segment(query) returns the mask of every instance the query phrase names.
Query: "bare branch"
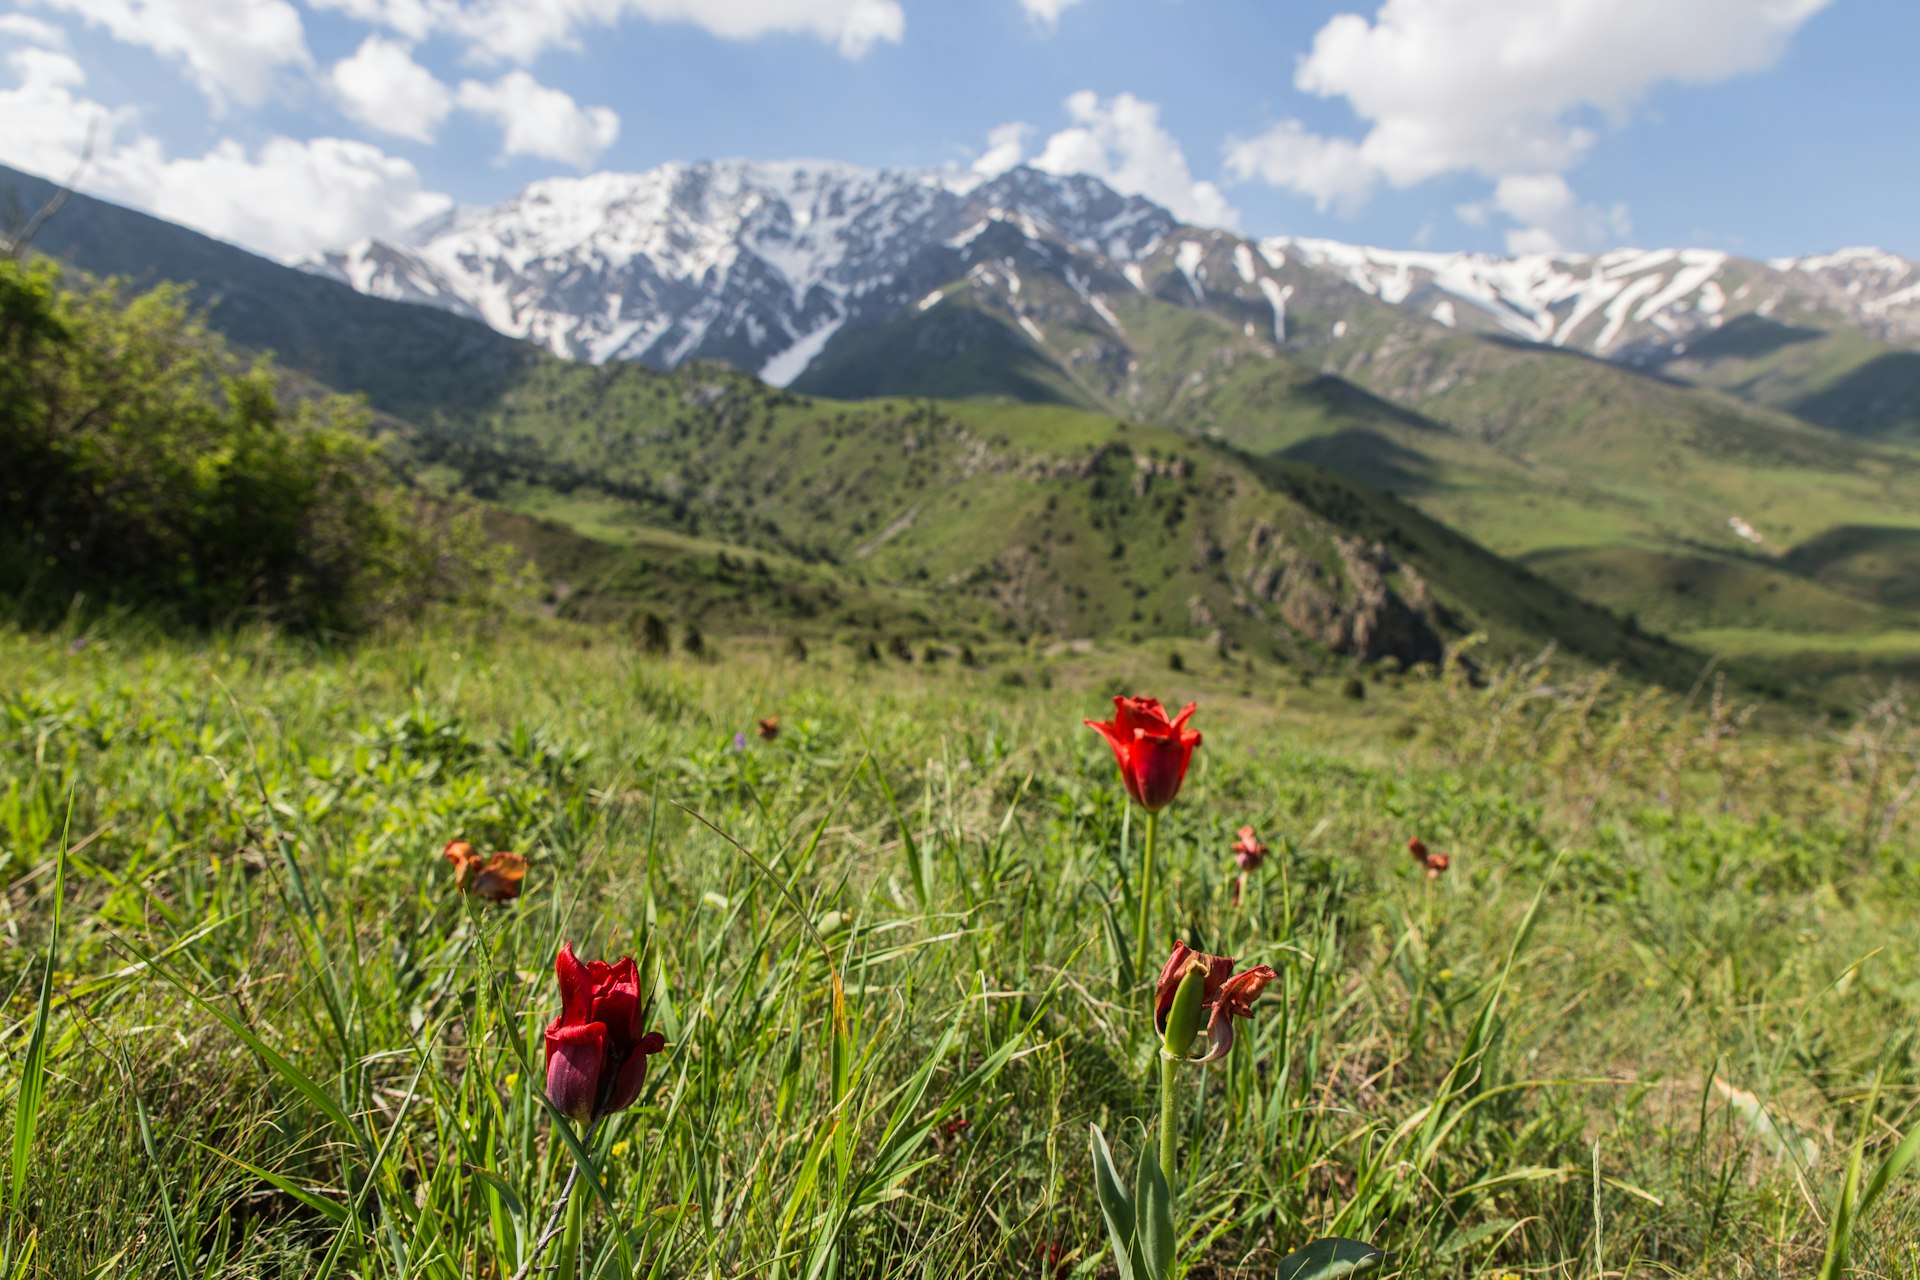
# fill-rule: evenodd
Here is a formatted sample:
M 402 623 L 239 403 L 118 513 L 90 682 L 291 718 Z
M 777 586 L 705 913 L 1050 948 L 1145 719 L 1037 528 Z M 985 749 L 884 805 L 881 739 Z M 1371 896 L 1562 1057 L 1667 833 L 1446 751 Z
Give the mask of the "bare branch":
M 16 261 L 22 260 L 34 236 L 45 223 L 60 210 L 71 196 L 80 179 L 90 164 L 99 128 L 99 117 L 90 124 L 78 161 L 69 176 L 33 216 L 29 218 L 19 233 L 0 241 L 6 253 Z

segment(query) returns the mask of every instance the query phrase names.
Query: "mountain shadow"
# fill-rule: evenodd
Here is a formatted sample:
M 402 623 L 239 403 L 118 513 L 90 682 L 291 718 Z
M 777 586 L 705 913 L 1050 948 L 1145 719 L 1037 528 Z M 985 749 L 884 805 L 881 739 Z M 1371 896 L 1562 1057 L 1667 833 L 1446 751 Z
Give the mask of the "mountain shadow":
M 1892 351 L 1869 359 L 1832 384 L 1785 407 L 1804 419 L 1855 435 L 1898 440 L 1920 440 L 1920 352 Z

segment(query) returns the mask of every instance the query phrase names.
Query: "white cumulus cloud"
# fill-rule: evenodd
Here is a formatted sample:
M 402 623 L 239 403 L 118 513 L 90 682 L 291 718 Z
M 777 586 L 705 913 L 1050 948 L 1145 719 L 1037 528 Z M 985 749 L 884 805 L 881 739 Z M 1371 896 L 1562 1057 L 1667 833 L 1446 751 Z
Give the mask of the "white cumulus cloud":
M 66 33 L 57 26 L 21 13 L 0 14 L 0 38 L 22 41 L 54 49 L 65 49 L 68 45 Z
M 1065 103 L 1074 125 L 1051 135 L 1032 164 L 1035 168 L 1059 174 L 1082 173 L 1099 178 L 1119 192 L 1142 195 L 1164 206 L 1182 220 L 1204 226 L 1234 228 L 1240 216 L 1213 182 L 1194 179 L 1179 141 L 1159 123 L 1159 105 L 1123 92 L 1107 100 L 1085 89 L 1070 96 Z
M 1312 198 L 1321 211 L 1333 206 L 1348 210 L 1357 209 L 1371 194 L 1378 175 L 1352 140 L 1324 137 L 1311 133 L 1297 120 L 1285 120 L 1252 139 L 1230 140 L 1225 154 L 1227 173 L 1235 182 L 1258 178 L 1277 186 L 1285 186 Z
M 234 140 L 222 140 L 201 156 L 170 157 L 159 141 L 139 130 L 136 112 L 107 107 L 85 95 L 85 75 L 79 64 L 57 50 L 25 49 L 9 54 L 4 63 L 14 83 L 0 89 L 0 161 L 61 181 L 69 176 L 90 144 L 92 156 L 78 179 L 82 190 L 176 221 L 264 254 L 288 260 L 372 235 L 389 235 L 450 207 L 448 196 L 425 190 L 414 166 L 365 142 L 326 137 L 302 141 L 278 136 L 251 150 Z
M 1035 24 L 1045 30 L 1050 31 L 1057 26 L 1060 15 L 1067 9 L 1081 2 L 1081 0 L 1020 0 L 1021 6 Z
M 1522 225 L 1506 233 L 1507 248 L 1514 254 L 1596 250 L 1618 243 L 1632 231 L 1626 207 L 1619 203 L 1608 208 L 1582 203 L 1559 174 L 1507 175 L 1496 184 L 1491 206 Z
M 632 17 L 666 23 L 689 23 L 727 40 L 747 40 L 773 34 L 800 34 L 833 43 L 846 58 L 861 58 L 879 43 L 899 43 L 904 37 L 905 15 L 899 0 L 309 0 L 317 7 L 335 10 L 417 40 L 442 32 L 466 43 L 471 55 L 483 62 L 529 63 L 548 48 L 579 48 L 584 29 L 611 26 Z
M 421 142 L 429 142 L 454 104 L 453 91 L 413 58 L 408 44 L 369 35 L 352 55 L 336 64 L 328 74 L 328 83 L 342 111 L 349 117 L 373 129 Z
M 462 82 L 457 96 L 460 107 L 494 119 L 504 130 L 502 157 L 520 155 L 548 158 L 584 168 L 619 135 L 620 117 L 610 108 L 599 106 L 583 108 L 565 91 L 541 85 L 528 72 L 515 70 L 488 84 L 472 80 Z
M 1032 125 L 1021 122 L 1011 122 L 997 126 L 988 132 L 986 149 L 972 162 L 971 170 L 984 178 L 992 178 L 1021 164 L 1026 157 L 1026 140 L 1033 131 Z
M 91 141 L 96 147 L 110 143 L 129 118 L 126 112 L 111 112 L 78 92 L 86 82 L 83 68 L 69 56 L 56 50 L 33 47 L 14 50 L 3 60 L 14 84 L 0 89 L 0 120 L 7 123 L 0 131 L 0 162 L 60 181 L 71 175 Z
M 275 136 L 252 152 L 233 139 L 223 140 L 201 157 L 168 159 L 151 138 L 101 162 L 102 191 L 166 217 L 285 261 L 370 236 L 390 235 L 451 207 L 448 196 L 424 190 L 415 166 L 362 141 L 325 137 L 303 140 Z
M 1360 199 L 1378 181 L 1401 188 L 1456 171 L 1533 182 L 1573 170 L 1598 138 L 1596 123 L 1624 121 L 1658 84 L 1705 85 L 1772 66 L 1800 26 L 1833 0 L 1384 0 L 1371 19 L 1355 13 L 1337 15 L 1320 28 L 1293 81 L 1301 91 L 1346 102 L 1367 127 L 1358 140 L 1316 136 L 1296 120 L 1281 120 L 1256 138 L 1228 142 L 1229 173 L 1300 192 L 1325 205 Z M 1491 205 L 1511 217 L 1520 208 L 1544 209 L 1549 219 L 1529 226 L 1556 241 L 1617 223 L 1617 210 L 1572 213 L 1578 202 L 1546 200 L 1547 186 L 1520 184 Z
M 43 4 L 101 27 L 122 43 L 145 47 L 164 57 L 184 63 L 190 76 L 217 106 L 231 98 L 249 106 L 265 100 L 282 67 L 307 68 L 312 64 L 299 12 L 286 0 L 38 0 Z

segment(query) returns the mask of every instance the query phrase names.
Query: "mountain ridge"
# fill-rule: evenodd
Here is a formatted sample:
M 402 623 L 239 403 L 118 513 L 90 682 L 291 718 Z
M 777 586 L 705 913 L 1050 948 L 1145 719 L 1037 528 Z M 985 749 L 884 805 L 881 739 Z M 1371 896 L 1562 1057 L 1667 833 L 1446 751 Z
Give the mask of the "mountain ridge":
M 696 358 L 725 358 L 778 384 L 790 381 L 821 355 L 835 333 L 888 319 L 1011 246 L 1063 251 L 1077 277 L 1114 276 L 1144 294 L 1155 289 L 1144 270 L 1160 251 L 1201 302 L 1208 288 L 1198 266 L 1216 243 L 1228 242 L 1239 283 L 1256 291 L 1278 345 L 1287 346 L 1288 262 L 1441 326 L 1493 331 L 1640 365 L 1682 354 L 1688 340 L 1744 315 L 1829 314 L 1890 345 L 1920 344 L 1920 263 L 1864 248 L 1761 263 L 1704 247 L 1516 256 L 1389 249 L 1285 235 L 1254 239 L 1182 224 L 1162 207 L 1084 176 L 1056 176 L 1021 166 L 990 178 L 955 170 L 872 170 L 831 162 L 711 161 L 543 180 L 496 205 L 458 208 L 393 241 L 363 241 L 299 264 L 379 295 L 457 310 L 574 359 L 628 358 L 665 368 Z

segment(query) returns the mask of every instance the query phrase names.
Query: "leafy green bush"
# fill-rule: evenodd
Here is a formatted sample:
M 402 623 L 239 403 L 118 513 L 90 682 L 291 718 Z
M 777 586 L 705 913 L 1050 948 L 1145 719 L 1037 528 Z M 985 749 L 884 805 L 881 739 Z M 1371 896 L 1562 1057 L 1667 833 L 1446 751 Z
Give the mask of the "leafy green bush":
M 113 283 L 83 290 L 65 287 L 53 266 L 0 260 L 0 585 L 28 617 L 56 615 L 80 600 L 149 607 L 181 621 L 204 625 L 250 615 L 302 630 L 358 630 L 384 619 L 414 615 L 431 600 L 469 593 L 487 576 L 476 522 L 407 492 L 381 463 L 363 409 L 343 398 L 299 395 L 267 361 L 242 366 L 186 307 L 182 290 L 168 286 L 131 298 Z

